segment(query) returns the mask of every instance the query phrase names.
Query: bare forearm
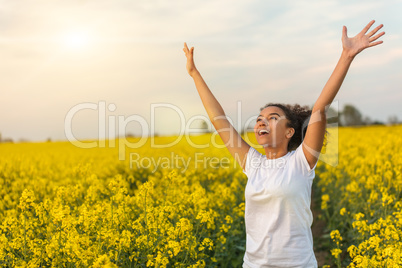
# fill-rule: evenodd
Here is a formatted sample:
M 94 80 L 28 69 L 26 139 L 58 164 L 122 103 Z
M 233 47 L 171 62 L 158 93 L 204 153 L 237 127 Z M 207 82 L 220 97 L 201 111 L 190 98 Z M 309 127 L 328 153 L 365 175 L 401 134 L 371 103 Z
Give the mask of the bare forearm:
M 342 84 L 352 62 L 353 58 L 346 53 L 342 52 L 341 56 L 334 70 L 322 91 L 314 106 L 313 111 L 319 111 L 322 113 L 324 113 L 326 106 L 330 105 L 334 99 L 338 92 Z
M 193 46 L 190 50 L 185 42 L 183 50 L 184 51 L 187 59 L 186 67 L 189 74 L 193 79 L 199 95 L 211 121 L 221 138 L 223 142 L 235 159 L 238 161 L 242 168 L 244 168 L 247 154 L 250 147 L 241 137 L 226 117 L 222 107 L 210 90 L 195 66 L 193 56 L 194 48 Z
M 224 111 L 222 107 L 208 87 L 206 83 L 199 72 L 198 71 L 194 71 L 191 75 L 193 79 L 198 92 L 203 104 L 212 123 L 220 117 L 225 115 Z

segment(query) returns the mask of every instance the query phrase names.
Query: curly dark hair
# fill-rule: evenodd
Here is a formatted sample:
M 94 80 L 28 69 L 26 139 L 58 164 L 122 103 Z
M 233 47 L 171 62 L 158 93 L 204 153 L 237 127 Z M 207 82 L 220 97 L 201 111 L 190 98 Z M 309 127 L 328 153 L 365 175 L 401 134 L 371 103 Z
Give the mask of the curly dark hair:
M 295 132 L 288 144 L 288 151 L 295 150 L 302 142 L 305 136 L 310 118 L 312 111 L 308 106 L 301 106 L 298 104 L 293 105 L 285 104 L 274 103 L 270 103 L 259 109 L 262 110 L 268 107 L 274 106 L 280 108 L 284 112 L 286 117 L 289 121 L 287 127 L 294 128 Z

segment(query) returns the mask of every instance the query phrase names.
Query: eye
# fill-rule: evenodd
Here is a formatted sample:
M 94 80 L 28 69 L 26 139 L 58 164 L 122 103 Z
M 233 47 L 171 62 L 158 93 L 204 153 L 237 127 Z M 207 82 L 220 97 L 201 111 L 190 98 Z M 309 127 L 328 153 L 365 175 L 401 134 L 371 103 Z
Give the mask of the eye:
M 262 121 L 261 120 L 261 118 L 257 118 L 256 122 Z
M 268 119 L 273 120 L 271 119 L 276 120 L 278 120 L 276 119 L 278 118 L 273 116 Z

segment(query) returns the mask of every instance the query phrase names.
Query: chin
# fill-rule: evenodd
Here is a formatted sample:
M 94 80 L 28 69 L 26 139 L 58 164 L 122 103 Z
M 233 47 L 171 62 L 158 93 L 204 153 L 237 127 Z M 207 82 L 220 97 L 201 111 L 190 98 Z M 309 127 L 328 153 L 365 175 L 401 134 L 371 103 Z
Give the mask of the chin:
M 270 142 L 266 139 L 264 139 L 265 137 L 256 136 L 256 140 L 258 144 L 264 147 L 270 147 L 270 144 L 269 146 Z
M 261 141 L 257 140 L 258 144 L 263 147 L 265 148 L 270 147 L 271 147 L 270 144 L 265 141 Z

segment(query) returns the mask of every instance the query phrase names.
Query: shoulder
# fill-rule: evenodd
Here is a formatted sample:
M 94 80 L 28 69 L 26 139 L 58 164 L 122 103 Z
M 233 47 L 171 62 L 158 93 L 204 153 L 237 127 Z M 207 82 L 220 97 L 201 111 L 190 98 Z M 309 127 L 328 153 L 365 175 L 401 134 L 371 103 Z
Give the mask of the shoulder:
M 297 149 L 291 152 L 290 159 L 290 163 L 288 163 L 292 166 L 289 168 L 295 169 L 302 173 L 304 175 L 310 177 L 312 174 L 314 178 L 316 164 L 311 168 L 306 157 L 303 149 L 302 144 L 297 148 Z
M 257 151 L 257 150 L 250 146 L 246 158 L 246 163 L 244 168 L 243 171 L 246 175 L 249 175 L 250 171 L 259 167 L 261 164 L 264 158 L 264 155 Z
M 259 152 L 254 148 L 250 146 L 249 150 L 248 151 L 247 155 L 248 159 L 250 156 L 250 160 L 252 158 L 260 158 L 261 156 L 265 156 Z

